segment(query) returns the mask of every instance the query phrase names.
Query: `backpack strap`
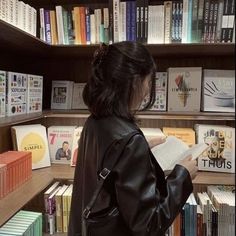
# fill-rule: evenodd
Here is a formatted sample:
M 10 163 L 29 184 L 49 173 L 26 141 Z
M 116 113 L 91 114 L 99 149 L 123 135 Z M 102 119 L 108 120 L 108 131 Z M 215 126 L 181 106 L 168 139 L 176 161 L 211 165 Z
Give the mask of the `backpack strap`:
M 95 204 L 100 192 L 101 192 L 103 186 L 106 179 L 109 175 L 117 163 L 122 152 L 123 152 L 124 148 L 133 136 L 141 133 L 138 131 L 133 131 L 126 136 L 122 139 L 114 142 L 105 154 L 104 161 L 104 166 L 102 170 L 99 174 L 100 179 L 99 180 L 96 188 L 94 192 L 90 201 L 86 207 L 83 212 L 83 216 L 84 218 L 88 218 L 91 212 L 91 211 Z

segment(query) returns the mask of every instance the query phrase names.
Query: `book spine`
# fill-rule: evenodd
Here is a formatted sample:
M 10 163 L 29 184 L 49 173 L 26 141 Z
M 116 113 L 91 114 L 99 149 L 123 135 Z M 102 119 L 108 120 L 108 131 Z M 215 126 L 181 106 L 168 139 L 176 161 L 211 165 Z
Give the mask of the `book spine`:
M 74 44 L 75 36 L 74 38 L 74 33 L 73 20 L 73 16 L 72 11 L 68 10 L 70 11 L 67 11 L 67 15 L 68 31 L 68 38 L 69 44 Z
M 223 12 L 224 0 L 219 0 L 218 5 L 218 9 L 217 22 L 216 31 L 215 42 L 218 43 L 221 41 L 221 30 L 222 22 Z
M 188 31 L 188 16 L 189 18 L 188 13 L 189 4 L 188 0 L 183 0 L 183 6 L 182 21 L 182 43 L 187 43 L 188 41 L 187 42 L 188 37 L 187 39 Z
M 126 41 L 126 2 L 120 2 L 120 33 L 119 35 L 120 39 L 118 40 L 122 41 Z
M 143 43 L 146 43 L 148 38 L 148 8 L 149 10 L 148 5 L 148 0 L 144 0 L 144 38 Z
M 103 8 L 103 15 L 104 31 L 104 43 L 109 44 L 109 8 Z
M 109 0 L 108 4 L 109 12 L 109 44 L 112 44 L 114 42 L 113 29 L 113 0 Z
M 215 43 L 216 41 L 216 36 L 217 20 L 218 12 L 219 2 L 217 1 L 215 2 L 214 3 L 214 9 L 213 16 L 212 31 L 212 36 L 210 41 L 211 43 Z
M 199 0 L 193 0 L 192 9 L 192 38 L 191 42 L 194 43 L 200 42 L 198 40 L 198 4 Z
M 228 33 L 227 42 L 230 42 L 230 44 L 233 40 L 233 33 L 235 22 L 235 0 L 231 0 L 233 1 L 230 1 L 228 13 L 229 14 L 228 19 L 228 25 L 227 23 Z
M 126 37 L 127 41 L 130 41 L 131 39 L 130 33 L 131 31 L 131 3 L 132 2 L 128 1 L 126 3 Z
M 136 41 L 136 1 L 131 1 L 131 14 L 130 12 L 131 16 L 131 31 L 130 40 L 132 41 Z
M 170 1 L 164 1 L 164 43 L 170 43 L 171 41 L 171 29 L 172 13 L 172 2 Z
M 229 0 L 224 0 L 223 13 L 222 19 L 221 32 L 221 42 L 227 42 L 228 34 L 228 20 L 229 16 L 228 14 L 229 4 Z
M 48 10 L 44 10 L 44 14 L 45 26 L 45 36 L 46 42 L 50 44 L 52 43 L 51 32 L 50 17 L 50 11 Z
M 210 3 L 209 7 L 209 11 L 208 26 L 208 30 L 206 38 L 206 43 L 210 43 L 211 41 L 211 40 L 213 33 L 213 23 L 214 7 L 214 0 L 211 0 Z
M 63 23 L 64 39 L 64 44 L 68 44 L 67 45 L 69 44 L 69 40 L 68 27 L 68 14 L 67 9 L 66 11 L 63 7 L 62 9 L 62 17 Z
M 40 39 L 44 41 L 46 41 L 45 32 L 44 13 L 44 9 L 42 8 L 40 8 Z M 18 8 L 21 9 L 19 13 L 19 19 L 18 21 L 21 29 L 23 29 L 23 23 L 21 17 L 20 19 L 21 14 L 23 17 L 23 7 L 22 5 Z M 21 2 L 18 3 L 21 4 Z
M 86 44 L 86 30 L 85 26 L 86 28 L 85 13 L 85 7 L 79 7 L 80 21 L 80 27 L 81 31 L 80 29 L 81 39 L 81 44 Z
M 90 20 L 90 12 L 89 7 L 86 7 L 85 9 L 85 13 L 86 29 L 86 44 L 90 44 L 91 42 L 91 35 Z
M 114 42 L 119 42 L 119 18 L 120 12 L 119 7 L 120 3 L 119 5 L 119 0 L 113 0 L 113 42 L 116 43 Z

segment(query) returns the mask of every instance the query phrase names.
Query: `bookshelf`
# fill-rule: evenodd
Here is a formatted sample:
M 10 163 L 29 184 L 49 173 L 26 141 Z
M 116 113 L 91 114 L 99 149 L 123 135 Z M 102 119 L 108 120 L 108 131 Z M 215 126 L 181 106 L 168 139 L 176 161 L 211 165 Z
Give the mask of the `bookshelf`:
M 39 74 L 44 76 L 44 110 L 41 114 L 23 115 L 15 117 L 10 117 L 0 118 L 0 153 L 12 149 L 12 145 L 10 133 L 10 126 L 18 124 L 24 124 L 41 123 L 47 127 L 51 125 L 83 125 L 89 114 L 88 111 L 82 110 L 56 111 L 50 109 L 51 80 L 56 79 L 61 80 L 72 80 L 76 82 L 86 82 L 90 72 L 90 65 L 93 54 L 98 45 L 64 45 L 52 46 L 33 36 L 11 25 L 0 20 L 0 69 L 25 73 Z M 219 44 L 221 43 L 207 44 L 198 43 L 196 44 L 168 44 L 146 45 L 153 56 L 159 71 L 166 71 L 167 67 L 195 66 L 199 66 L 205 69 L 235 69 L 235 43 Z M 51 183 L 56 179 L 65 180 L 72 179 L 74 174 L 74 168 L 63 165 L 52 165 L 51 167 L 33 171 L 33 177 L 13 192 L 0 201 L 0 225 L 7 221 L 10 217 L 38 195 Z M 139 125 L 145 127 L 160 127 L 165 126 L 176 127 L 193 127 L 195 123 L 228 125 L 235 128 L 235 115 L 230 113 L 211 113 L 207 112 L 191 113 L 169 112 L 138 112 L 137 117 Z M 218 184 L 235 185 L 235 174 L 228 174 L 208 172 L 199 172 L 195 180 L 193 181 L 195 190 L 201 189 L 210 184 Z M 107 5 L 108 0 L 91 0 L 87 1 L 79 0 L 50 0 L 25 0 L 25 2 L 37 8 L 43 7 L 51 9 L 56 5 L 75 5 L 79 2 L 80 4 Z

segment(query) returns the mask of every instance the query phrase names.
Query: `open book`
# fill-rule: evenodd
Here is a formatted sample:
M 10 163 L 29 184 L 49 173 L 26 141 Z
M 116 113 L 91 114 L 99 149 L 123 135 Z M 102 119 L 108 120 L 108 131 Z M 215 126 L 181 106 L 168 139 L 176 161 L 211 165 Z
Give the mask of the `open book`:
M 208 148 L 208 144 L 202 143 L 196 144 L 191 147 L 190 147 L 185 143 L 181 140 L 177 138 L 174 136 L 168 136 L 165 142 L 152 148 L 151 150 L 156 159 L 161 167 L 165 172 L 168 172 L 173 169 L 175 165 L 179 163 L 180 161 L 186 157 L 191 154 L 193 159 L 195 159 L 199 156 Z

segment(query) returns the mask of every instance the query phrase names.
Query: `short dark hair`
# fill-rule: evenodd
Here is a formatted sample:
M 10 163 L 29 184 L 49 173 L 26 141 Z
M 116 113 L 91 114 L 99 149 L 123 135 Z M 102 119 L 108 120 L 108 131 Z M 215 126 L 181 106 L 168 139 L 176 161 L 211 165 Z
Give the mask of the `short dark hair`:
M 145 109 L 149 107 L 154 102 L 155 94 L 155 82 L 154 73 L 156 69 L 154 61 L 146 47 L 140 43 L 136 42 L 125 41 L 123 42 L 115 43 L 108 46 L 104 44 L 95 52 L 92 64 L 92 74 L 85 87 L 83 93 L 83 99 L 88 108 L 93 115 L 98 118 L 105 117 L 111 115 L 115 115 L 126 119 L 133 120 L 135 112 L 130 109 L 134 98 L 134 94 L 139 95 L 142 90 L 142 83 L 149 74 L 152 76 L 150 90 L 150 98 L 148 103 L 146 104 Z

